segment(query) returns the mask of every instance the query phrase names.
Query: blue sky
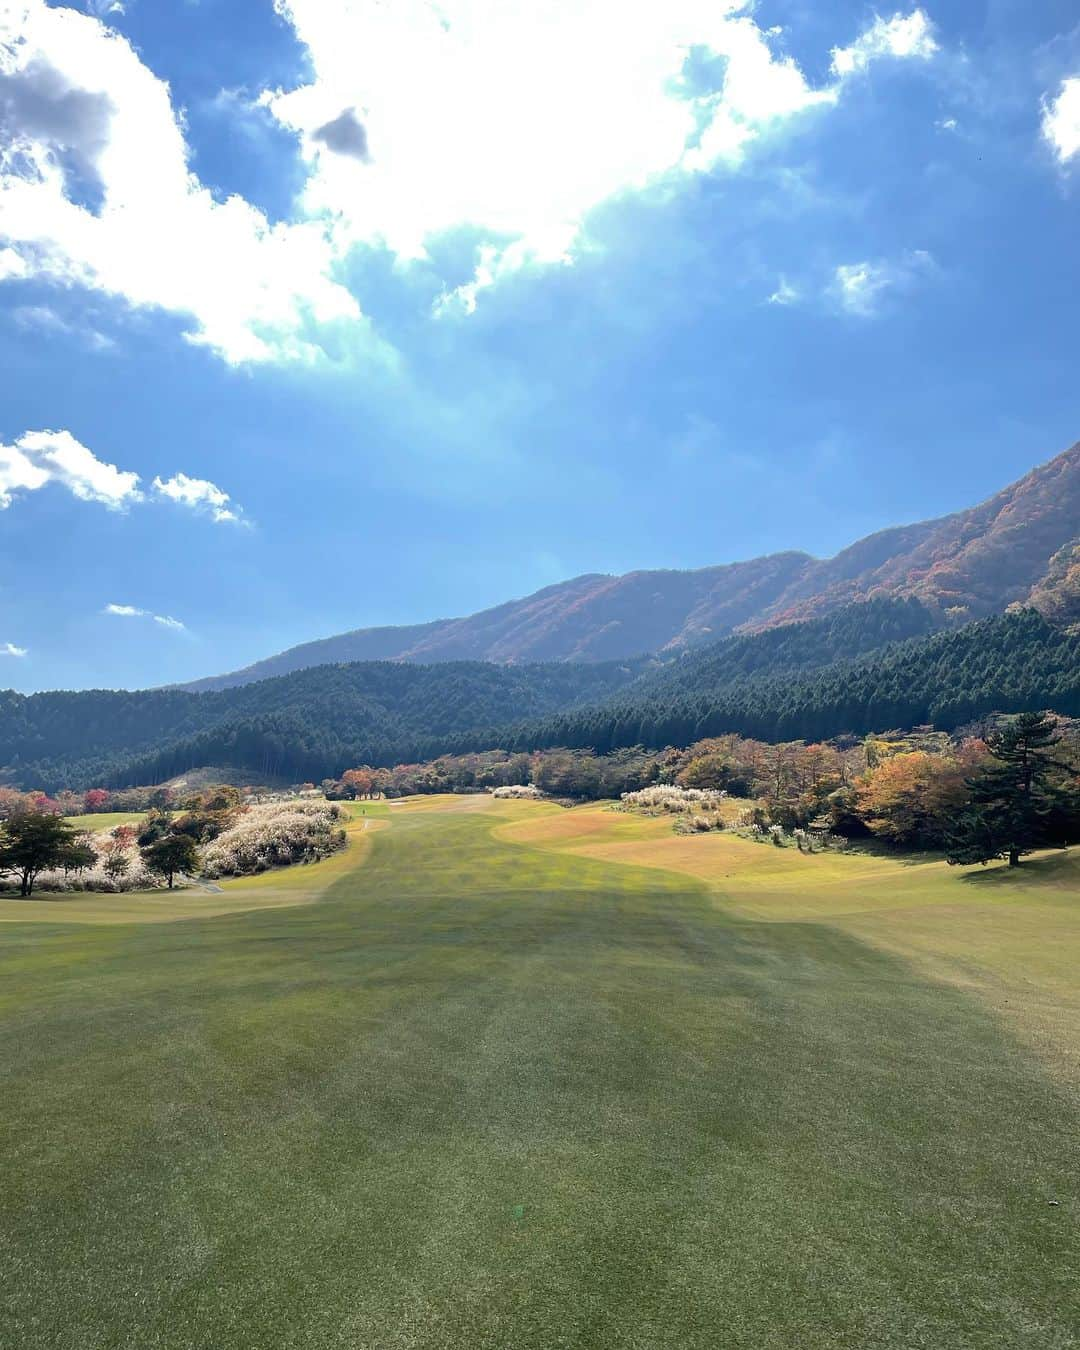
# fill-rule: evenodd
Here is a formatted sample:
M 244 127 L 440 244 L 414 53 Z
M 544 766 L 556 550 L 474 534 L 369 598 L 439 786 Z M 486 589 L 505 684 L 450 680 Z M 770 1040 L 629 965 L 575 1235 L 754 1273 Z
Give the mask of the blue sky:
M 155 685 L 231 669 L 294 643 L 354 627 L 463 614 L 582 572 L 700 566 L 792 547 L 824 556 L 882 526 L 944 513 L 978 501 L 1078 439 L 1076 294 L 1080 293 L 1080 25 L 1073 0 L 942 0 L 896 10 L 842 0 L 671 0 L 653 7 L 601 0 L 510 6 L 489 0 L 279 0 L 57 4 L 14 0 L 0 17 L 0 686 L 23 688 Z

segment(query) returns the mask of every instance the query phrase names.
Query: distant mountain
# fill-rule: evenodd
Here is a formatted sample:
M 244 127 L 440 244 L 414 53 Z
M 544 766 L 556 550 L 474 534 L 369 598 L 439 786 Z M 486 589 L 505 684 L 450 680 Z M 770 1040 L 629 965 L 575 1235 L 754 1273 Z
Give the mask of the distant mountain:
M 484 740 L 487 729 L 604 699 L 636 678 L 650 663 L 639 661 L 611 663 L 557 663 L 511 666 L 477 662 L 428 665 L 388 662 L 325 665 L 227 690 L 198 693 L 178 690 L 44 692 L 30 695 L 0 690 L 0 783 L 51 790 L 66 786 L 163 782 L 202 766 L 219 765 L 254 773 L 260 781 L 317 779 L 364 761 L 381 763 L 409 758 L 445 739 L 466 734 Z
M 1080 544 L 1080 448 L 1078 444 L 978 506 L 940 519 L 889 529 L 865 538 L 826 561 L 795 551 L 691 571 L 663 570 L 633 572 L 620 576 L 584 575 L 474 615 L 411 626 L 362 629 L 298 646 L 235 672 L 185 685 L 186 690 L 225 689 L 312 666 L 351 661 L 396 660 L 424 663 L 465 660 L 505 663 L 619 660 L 644 652 L 671 652 L 732 634 L 820 616 L 851 602 L 877 597 L 919 599 L 942 625 L 992 615 L 1017 602 L 1044 605 L 1058 613 L 1076 606 L 1075 548 Z
M 801 739 L 811 741 L 928 724 L 949 732 L 994 714 L 1050 709 L 1070 717 L 1080 716 L 1080 632 L 1054 625 L 1032 608 L 1022 608 L 926 636 L 918 636 L 920 603 L 910 600 L 857 603 L 820 619 L 780 627 L 695 650 L 650 672 L 592 707 L 560 710 L 497 734 L 493 743 L 507 749 L 586 748 L 602 752 L 639 745 L 655 749 L 733 732 L 771 742 Z M 902 639 L 874 645 L 890 631 Z M 903 640 L 905 628 L 916 635 Z
M 220 777 L 239 770 L 265 781 L 316 781 L 362 763 L 391 766 L 451 752 L 567 746 L 605 751 L 639 744 L 658 749 L 733 730 L 766 740 L 811 739 L 934 722 L 946 730 L 994 712 L 1050 708 L 1075 717 L 1080 711 L 1080 635 L 1051 624 L 1030 607 L 932 634 L 933 618 L 922 602 L 911 599 L 857 602 L 817 619 L 728 638 L 660 661 L 526 664 L 376 662 L 319 666 L 224 691 L 196 693 L 175 690 L 0 695 L 0 781 L 48 789 L 159 783 L 207 765 L 221 766 Z

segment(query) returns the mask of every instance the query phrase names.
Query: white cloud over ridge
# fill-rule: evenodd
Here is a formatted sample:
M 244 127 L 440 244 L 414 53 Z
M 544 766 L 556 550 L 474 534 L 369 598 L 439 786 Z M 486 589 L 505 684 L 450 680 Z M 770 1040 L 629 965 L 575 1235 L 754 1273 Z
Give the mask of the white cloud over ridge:
M 1080 75 L 1064 80 L 1058 96 L 1044 104 L 1042 124 L 1043 135 L 1054 150 L 1061 164 L 1065 164 L 1080 152 Z
M 102 613 L 109 616 L 127 618 L 149 618 L 155 623 L 172 631 L 187 632 L 186 626 L 183 622 L 170 616 L 156 614 L 151 611 L 129 605 L 110 603 L 103 608 Z
M 81 501 L 98 503 L 112 510 L 125 510 L 131 505 L 146 501 L 137 472 L 122 470 L 102 460 L 66 430 L 27 431 L 10 446 L 0 443 L 0 511 L 9 507 L 17 494 L 37 491 L 53 483 L 63 486 Z M 178 473 L 166 480 L 156 476 L 152 483 L 153 495 L 209 516 L 216 523 L 244 523 L 239 506 L 232 502 L 229 494 L 210 481 Z
M 362 319 L 359 304 L 337 277 L 337 266 L 358 243 L 386 246 L 404 261 L 426 257 L 430 240 L 462 227 L 478 233 L 480 261 L 473 279 L 438 309 L 475 308 L 477 293 L 525 265 L 570 261 L 588 212 L 600 203 L 663 178 L 737 167 L 753 144 L 795 117 L 837 103 L 845 80 L 880 59 L 926 59 L 938 49 L 924 11 L 879 20 L 849 47 L 834 50 L 832 79 L 816 88 L 778 47 L 781 31 L 757 26 L 750 0 L 668 0 L 664 5 L 626 5 L 623 0 L 442 0 L 274 0 L 277 11 L 293 28 L 314 73 L 310 83 L 292 91 L 267 91 L 260 101 L 278 123 L 296 134 L 309 175 L 297 221 L 273 224 L 243 197 L 216 198 L 190 169 L 183 127 L 168 87 L 106 21 L 113 7 L 88 0 L 89 14 L 32 0 L 0 3 L 0 125 L 9 124 L 0 154 L 0 280 L 36 279 L 104 292 L 136 307 L 157 307 L 188 319 L 191 337 L 232 363 L 311 358 L 323 325 Z M 713 72 L 712 84 L 687 79 L 688 60 L 697 54 Z

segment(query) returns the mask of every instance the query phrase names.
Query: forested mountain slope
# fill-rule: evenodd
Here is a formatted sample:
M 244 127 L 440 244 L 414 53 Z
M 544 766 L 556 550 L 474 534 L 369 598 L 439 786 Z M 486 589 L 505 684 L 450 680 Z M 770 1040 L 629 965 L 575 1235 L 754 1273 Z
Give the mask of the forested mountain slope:
M 472 659 L 508 663 L 621 659 L 645 651 L 676 651 L 730 634 L 815 617 L 852 602 L 877 596 L 920 599 L 943 626 L 1002 612 L 1010 603 L 1061 604 L 1062 587 L 1071 597 L 1077 582 L 1049 576 L 1080 543 L 1080 444 L 973 508 L 936 520 L 884 530 L 823 561 L 795 551 L 691 571 L 637 571 L 621 576 L 585 575 L 474 615 L 407 627 L 363 629 L 299 646 L 239 671 L 188 685 L 189 689 L 221 689 L 323 663 L 379 659 L 425 662 Z
M 598 664 L 550 663 L 515 668 L 479 662 L 425 666 L 386 662 L 322 666 L 226 691 L 196 694 L 179 690 L 50 692 L 26 696 L 9 691 L 0 693 L 0 775 L 17 786 L 54 788 L 117 782 L 158 782 L 198 765 L 216 763 L 300 779 L 342 768 L 362 749 L 361 758 L 395 758 L 398 748 L 419 740 L 451 736 L 600 699 L 632 680 L 646 664 L 640 661 Z
M 1034 609 L 1024 609 L 928 637 L 908 639 L 854 660 L 840 660 L 819 668 L 738 670 L 725 645 L 686 656 L 672 667 L 647 676 L 597 707 L 568 711 L 506 731 L 500 742 L 508 749 L 591 748 L 601 752 L 634 744 L 656 749 L 730 732 L 774 742 L 796 739 L 814 740 L 929 724 L 948 732 L 992 713 L 1048 709 L 1072 716 L 1080 715 L 1080 634 L 1053 626 Z
M 1080 715 L 1080 639 L 1029 609 L 933 634 L 931 611 L 915 600 L 856 603 L 817 620 L 740 636 L 657 663 L 573 664 L 508 667 L 485 663 L 413 664 L 380 662 L 318 667 L 231 690 L 196 695 L 177 690 L 0 695 L 0 763 L 8 780 L 24 788 L 158 783 L 203 764 L 225 765 L 297 781 L 333 776 L 362 763 L 390 765 L 445 753 L 495 748 L 530 750 L 558 745 L 602 750 L 637 744 L 658 748 L 732 730 L 769 740 L 828 737 L 933 722 L 948 730 L 991 712 L 1050 707 L 1067 714 Z

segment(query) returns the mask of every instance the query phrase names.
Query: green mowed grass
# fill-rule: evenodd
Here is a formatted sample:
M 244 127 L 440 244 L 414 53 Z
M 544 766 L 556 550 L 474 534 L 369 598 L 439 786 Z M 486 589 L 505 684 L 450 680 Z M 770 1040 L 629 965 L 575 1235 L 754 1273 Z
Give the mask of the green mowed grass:
M 137 824 L 145 818 L 145 813 L 133 812 L 103 812 L 65 817 L 66 822 L 77 830 L 97 833 L 112 829 L 123 824 Z
M 58 1350 L 382 1347 L 904 1347 L 1070 1347 L 1079 1341 L 1075 1102 L 980 999 L 827 922 L 735 919 L 695 878 L 525 846 L 491 837 L 499 816 L 468 800 L 452 809 L 396 807 L 361 865 L 313 905 L 169 924 L 90 926 L 4 925 L 0 950 L 0 1345 Z

